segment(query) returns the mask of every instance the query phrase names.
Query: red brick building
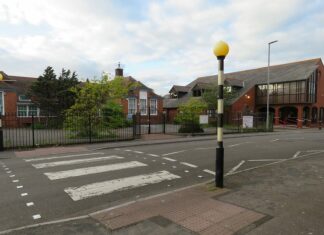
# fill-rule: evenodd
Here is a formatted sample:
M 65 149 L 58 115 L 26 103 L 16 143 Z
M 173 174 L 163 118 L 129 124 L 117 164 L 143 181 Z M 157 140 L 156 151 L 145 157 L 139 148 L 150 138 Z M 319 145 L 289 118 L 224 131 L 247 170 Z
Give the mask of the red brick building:
M 294 124 L 301 128 L 303 125 L 312 126 L 316 126 L 324 122 L 324 68 L 321 58 L 308 60 L 278 65 L 270 66 L 270 74 L 269 97 L 270 111 L 274 116 L 274 124 L 278 125 L 282 123 L 287 123 Z M 229 89 L 236 92 L 237 95 L 235 99 L 231 100 L 229 105 L 226 110 L 229 116 L 237 113 L 266 112 L 267 98 L 267 67 L 263 67 L 255 69 L 225 74 L 225 86 Z M 185 86 L 172 86 L 169 97 L 164 99 L 164 109 L 169 120 L 173 120 L 176 114 L 179 104 L 185 103 L 190 97 L 195 97 L 199 98 L 203 92 L 207 89 L 210 84 L 217 83 L 217 75 L 212 76 L 201 77 L 197 79 Z M 207 112 L 214 112 L 212 109 Z
M 0 82 L 0 110 L 2 117 L 2 119 L 7 126 L 16 127 L 20 125 L 27 126 L 31 124 L 31 117 L 40 118 L 41 116 L 41 110 L 35 105 L 32 102 L 26 95 L 31 84 L 37 80 L 37 78 L 29 77 L 10 76 L 0 70 L 0 78 L 2 78 Z M 141 122 L 144 123 L 150 118 L 150 123 L 160 122 L 163 110 L 163 101 L 162 97 L 154 93 L 152 89 L 146 86 L 132 77 L 128 76 L 123 78 L 131 83 L 136 83 L 137 85 L 133 87 L 125 98 L 120 101 L 125 115 L 131 118 L 133 114 L 137 114 L 141 118 Z M 116 76 L 123 76 L 123 72 L 122 68 L 116 68 Z M 10 115 L 10 123 L 8 120 Z

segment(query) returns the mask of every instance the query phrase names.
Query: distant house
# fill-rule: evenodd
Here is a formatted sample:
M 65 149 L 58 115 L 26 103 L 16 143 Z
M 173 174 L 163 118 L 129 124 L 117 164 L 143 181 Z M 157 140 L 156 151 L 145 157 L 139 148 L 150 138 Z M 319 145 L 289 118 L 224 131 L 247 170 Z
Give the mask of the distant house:
M 131 76 L 124 77 L 122 68 L 118 67 L 115 71 L 115 76 L 121 76 L 127 81 L 136 85 L 131 88 L 127 96 L 120 101 L 123 107 L 123 111 L 130 119 L 136 113 L 140 118 L 142 123 L 147 123 L 149 118 L 152 123 L 161 121 L 161 116 L 163 112 L 163 98 L 155 93 L 152 89 L 148 87 L 141 82 L 135 79 Z
M 293 123 L 300 127 L 304 125 L 316 125 L 319 123 L 324 123 L 324 68 L 321 58 L 313 59 L 284 64 L 270 66 L 270 75 L 269 96 L 270 112 L 275 116 L 274 124 L 287 123 Z M 227 89 L 237 92 L 236 98 L 231 100 L 229 107 L 225 110 L 228 118 L 232 118 L 236 113 L 266 112 L 267 98 L 267 77 L 268 67 L 254 69 L 230 73 L 225 74 L 225 80 L 224 84 Z M 164 99 L 164 109 L 167 114 L 167 118 L 172 121 L 177 114 L 179 105 L 188 101 L 190 97 L 201 98 L 202 94 L 213 84 L 217 83 L 217 75 L 200 77 L 185 86 L 174 86 L 170 89 L 168 97 Z M 216 110 L 207 110 L 207 113 L 211 115 Z
M 20 118 L 20 123 L 27 125 L 31 123 L 31 116 L 37 117 L 41 116 L 40 115 L 40 109 L 35 105 L 33 103 L 26 95 L 27 92 L 32 83 L 38 79 L 36 78 L 30 77 L 12 76 L 0 71 L 0 112 L 4 119 L 9 116 L 14 117 Z M 11 118 L 10 124 L 14 126 L 16 125 L 15 121 Z

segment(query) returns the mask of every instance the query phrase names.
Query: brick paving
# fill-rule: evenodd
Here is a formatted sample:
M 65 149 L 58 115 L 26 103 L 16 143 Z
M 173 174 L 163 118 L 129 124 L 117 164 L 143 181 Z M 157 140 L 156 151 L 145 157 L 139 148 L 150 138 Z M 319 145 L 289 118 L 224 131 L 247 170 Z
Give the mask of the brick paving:
M 32 149 L 34 150 L 16 151 L 14 152 L 17 157 L 33 157 L 44 156 L 54 154 L 63 154 L 68 153 L 79 152 L 88 151 L 88 149 L 84 146 L 74 146 L 72 147 L 54 147 L 42 148 Z
M 99 221 L 111 230 L 116 231 L 131 225 L 135 225 L 141 222 L 157 216 L 161 216 L 195 233 L 204 235 L 219 234 L 233 234 L 265 217 L 266 215 L 253 211 L 212 198 L 222 194 L 228 190 L 220 189 L 213 191 L 207 191 L 205 186 L 197 186 L 191 188 L 178 191 L 165 195 L 160 196 L 145 200 L 135 202 L 126 206 L 114 209 L 93 214 L 92 217 Z

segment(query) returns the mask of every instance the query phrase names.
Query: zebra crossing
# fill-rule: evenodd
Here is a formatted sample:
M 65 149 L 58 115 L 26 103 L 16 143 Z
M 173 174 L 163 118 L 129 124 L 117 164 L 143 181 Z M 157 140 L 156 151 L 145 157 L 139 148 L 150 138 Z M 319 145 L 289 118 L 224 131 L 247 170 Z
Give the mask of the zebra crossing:
M 54 185 L 57 180 L 64 180 L 68 181 L 78 177 L 117 171 L 124 171 L 135 168 L 144 169 L 148 169 L 148 173 L 144 174 L 130 175 L 120 178 L 112 178 L 104 181 L 96 182 L 92 182 L 87 184 L 63 188 L 63 191 L 74 201 L 79 201 L 85 199 L 103 195 L 108 195 L 114 192 L 123 191 L 173 180 L 180 179 L 181 177 L 166 170 L 159 170 L 154 172 L 150 172 L 149 164 L 133 159 L 125 159 L 125 157 L 117 155 L 110 155 L 100 152 L 94 152 L 96 153 L 77 154 L 61 156 L 56 156 L 40 158 L 25 159 L 26 162 L 30 162 L 34 168 L 41 171 Z M 67 167 L 70 169 L 60 170 L 55 170 L 62 167 Z M 92 166 L 86 166 L 91 162 Z

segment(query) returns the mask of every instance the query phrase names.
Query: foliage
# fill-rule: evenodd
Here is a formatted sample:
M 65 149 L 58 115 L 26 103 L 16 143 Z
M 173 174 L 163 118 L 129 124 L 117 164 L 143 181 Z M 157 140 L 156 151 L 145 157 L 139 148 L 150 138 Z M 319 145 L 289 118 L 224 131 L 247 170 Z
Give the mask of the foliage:
M 116 128 L 123 127 L 126 125 L 131 125 L 125 119 L 122 108 L 118 103 L 120 99 L 126 96 L 130 88 L 136 85 L 128 82 L 122 77 L 115 77 L 114 79 L 110 79 L 107 75 L 103 75 L 100 80 L 87 81 L 80 89 L 72 89 L 76 96 L 76 102 L 66 112 L 65 128 L 75 132 L 76 136 L 89 136 L 98 137 L 102 135 L 101 130 L 105 127 Z
M 62 71 L 58 79 L 52 67 L 48 66 L 42 75 L 38 77 L 37 81 L 32 84 L 27 94 L 28 96 L 32 98 L 33 102 L 40 108 L 42 112 L 49 116 L 52 115 L 57 115 L 61 113 L 66 109 L 73 105 L 75 100 L 75 95 L 71 92 L 71 88 L 75 88 L 79 84 L 76 73 L 69 70 L 62 69 Z
M 199 115 L 207 108 L 207 104 L 199 99 L 193 98 L 191 98 L 188 102 L 184 104 L 179 106 L 179 112 L 175 119 L 176 122 L 181 124 L 181 126 L 179 132 L 188 133 L 186 132 L 192 133 L 199 132 L 203 132 L 202 128 L 200 127 L 199 120 Z
M 202 94 L 202 98 L 206 103 L 209 109 L 217 109 L 218 90 L 218 88 L 217 84 L 212 84 L 210 88 L 205 90 L 206 91 Z M 224 106 L 228 106 L 232 100 L 233 99 L 236 97 L 237 97 L 237 93 L 233 91 L 231 91 L 226 87 L 224 87 Z

